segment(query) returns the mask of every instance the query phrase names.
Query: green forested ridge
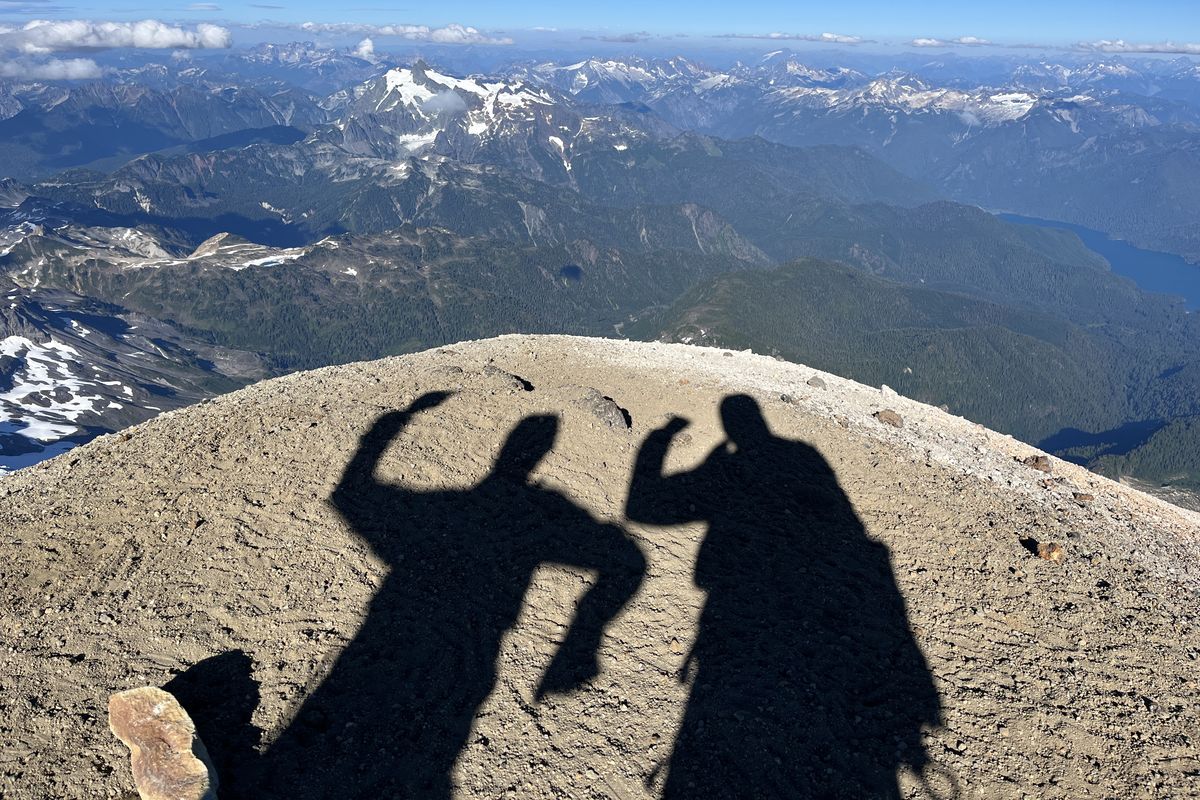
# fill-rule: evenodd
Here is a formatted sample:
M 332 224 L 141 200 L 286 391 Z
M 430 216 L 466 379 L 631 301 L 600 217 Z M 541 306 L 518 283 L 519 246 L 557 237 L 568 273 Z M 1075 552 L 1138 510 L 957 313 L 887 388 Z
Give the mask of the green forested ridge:
M 120 270 L 96 261 L 73 265 L 58 261 L 45 266 L 41 274 L 45 282 L 71 286 L 91 296 L 111 299 L 139 312 L 170 321 L 227 346 L 267 353 L 280 370 L 302 369 L 418 350 L 435 345 L 511 332 L 556 332 L 611 336 L 615 324 L 648 304 L 665 304 L 703 278 L 745 265 L 727 256 L 710 256 L 682 251 L 630 252 L 592 248 L 524 247 L 507 242 L 461 237 L 445 231 L 407 229 L 379 237 L 340 237 L 333 246 L 315 247 L 302 258 L 279 265 L 256 266 L 235 270 L 198 261 L 170 264 L 152 269 Z
M 1067 427 L 1102 432 L 1132 420 L 1196 413 L 1200 397 L 1200 378 L 1193 369 L 1172 370 L 1164 366 L 1189 354 L 1167 348 L 1151 351 L 1126 345 L 1105 326 L 1072 323 L 1035 310 L 1024 310 L 942 290 L 901 285 L 841 264 L 805 259 L 777 269 L 719 276 L 689 291 L 666 311 L 641 319 L 631 332 L 775 354 L 872 385 L 887 384 L 909 397 L 937 405 L 946 404 L 953 412 L 1035 443 Z
M 1200 492 L 1200 470 L 1197 466 L 1197 455 L 1200 451 L 1200 417 L 1189 417 L 1170 422 L 1150 436 L 1146 442 L 1128 453 L 1120 455 L 1102 455 L 1088 462 L 1090 467 L 1104 474 L 1115 477 L 1131 475 L 1146 481 L 1177 486 Z

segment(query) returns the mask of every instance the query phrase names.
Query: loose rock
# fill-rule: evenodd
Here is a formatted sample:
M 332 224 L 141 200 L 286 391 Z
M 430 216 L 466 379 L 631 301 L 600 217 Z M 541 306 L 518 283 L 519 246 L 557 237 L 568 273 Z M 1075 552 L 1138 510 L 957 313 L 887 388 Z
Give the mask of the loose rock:
M 193 722 L 174 696 L 158 687 L 143 687 L 113 694 L 109 699 L 109 725 L 111 730 L 130 750 L 134 783 L 142 800 L 216 800 L 217 779 L 215 772 L 207 762 L 207 752 L 197 736 Z
M 896 412 L 891 409 L 884 409 L 873 414 L 874 417 L 882 423 L 897 428 L 903 428 L 904 424 L 903 418 Z
M 1023 465 L 1028 466 L 1043 472 L 1049 473 L 1051 470 L 1051 464 L 1048 456 L 1044 455 L 1032 455 L 1020 460 Z
M 622 408 L 611 398 L 604 395 L 594 388 L 589 388 L 575 404 L 591 413 L 608 427 L 619 430 L 630 430 L 632 421 L 627 411 Z
M 806 383 L 810 386 L 815 388 L 824 389 L 826 388 L 826 384 L 822 378 L 818 376 L 812 376 Z
M 1037 546 L 1037 553 L 1040 558 L 1057 564 L 1063 562 L 1065 558 L 1065 552 L 1062 546 L 1056 542 L 1050 542 L 1048 543 L 1039 543 Z

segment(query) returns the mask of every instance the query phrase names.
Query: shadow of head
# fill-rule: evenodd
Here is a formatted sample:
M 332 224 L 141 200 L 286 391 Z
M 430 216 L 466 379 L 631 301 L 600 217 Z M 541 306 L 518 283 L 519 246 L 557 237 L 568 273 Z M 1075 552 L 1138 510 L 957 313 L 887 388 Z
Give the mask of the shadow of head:
M 757 401 L 747 395 L 739 394 L 729 396 L 723 399 L 720 406 L 720 415 L 724 429 L 731 442 L 741 448 L 767 441 L 773 438 Z
M 260 700 L 259 685 L 253 678 L 253 661 L 244 651 L 234 650 L 202 660 L 174 677 L 163 689 L 174 695 L 193 720 L 197 734 L 206 747 L 218 774 L 224 779 L 253 757 L 262 733 L 250 722 Z

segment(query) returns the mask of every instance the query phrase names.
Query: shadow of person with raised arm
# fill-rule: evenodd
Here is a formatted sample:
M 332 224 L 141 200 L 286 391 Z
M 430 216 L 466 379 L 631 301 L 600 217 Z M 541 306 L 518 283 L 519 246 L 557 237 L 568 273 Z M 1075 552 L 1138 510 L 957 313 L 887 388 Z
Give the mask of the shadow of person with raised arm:
M 549 561 L 595 570 L 600 576 L 580 601 L 571 625 L 537 691 L 541 694 L 569 691 L 598 674 L 597 652 L 605 626 L 639 587 L 645 562 L 636 545 L 617 527 L 601 523 L 559 493 L 532 483 L 530 474 L 555 443 L 559 423 L 553 415 L 524 418 L 510 433 L 489 476 L 467 490 L 419 491 L 381 481 L 374 475 L 385 450 L 416 415 L 437 407 L 448 395 L 432 392 L 404 410 L 383 415 L 365 435 L 331 498 L 339 513 L 392 570 L 372 601 L 360 630 L 263 759 L 256 799 L 447 798 L 452 794 L 451 769 L 467 741 L 475 713 L 495 684 L 501 637 L 515 621 L 535 568 Z
M 829 465 L 813 447 L 772 435 L 754 399 L 742 395 L 726 397 L 719 408 L 727 438 L 693 471 L 664 476 L 663 465 L 670 442 L 689 423 L 677 417 L 648 436 L 637 458 L 628 500 L 628 519 L 661 526 L 703 521 L 709 526 L 695 565 L 695 583 L 707 593 L 696 638 L 681 678 L 693 677 L 691 695 L 668 768 L 664 798 L 900 798 L 896 775 L 901 764 L 924 770 L 921 727 L 939 721 L 939 703 L 927 666 L 908 628 L 905 605 L 892 576 L 887 548 L 868 537 Z

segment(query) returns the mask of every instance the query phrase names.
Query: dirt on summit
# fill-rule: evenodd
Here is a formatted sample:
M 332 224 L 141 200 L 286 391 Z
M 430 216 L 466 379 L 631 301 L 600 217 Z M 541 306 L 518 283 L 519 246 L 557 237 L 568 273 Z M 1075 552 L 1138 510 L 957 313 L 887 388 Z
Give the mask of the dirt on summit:
M 131 797 L 130 753 L 107 728 L 108 696 L 140 685 L 166 688 L 191 715 L 220 778 L 221 797 L 742 798 L 756 797 L 1171 798 L 1199 796 L 1200 517 L 1056 459 L 1031 470 L 1029 446 L 902 397 L 771 358 L 697 348 L 563 337 L 509 336 L 407 356 L 286 376 L 162 417 L 0 480 L 0 632 L 0 796 L 17 799 Z M 903 419 L 903 428 L 879 423 L 885 410 Z

